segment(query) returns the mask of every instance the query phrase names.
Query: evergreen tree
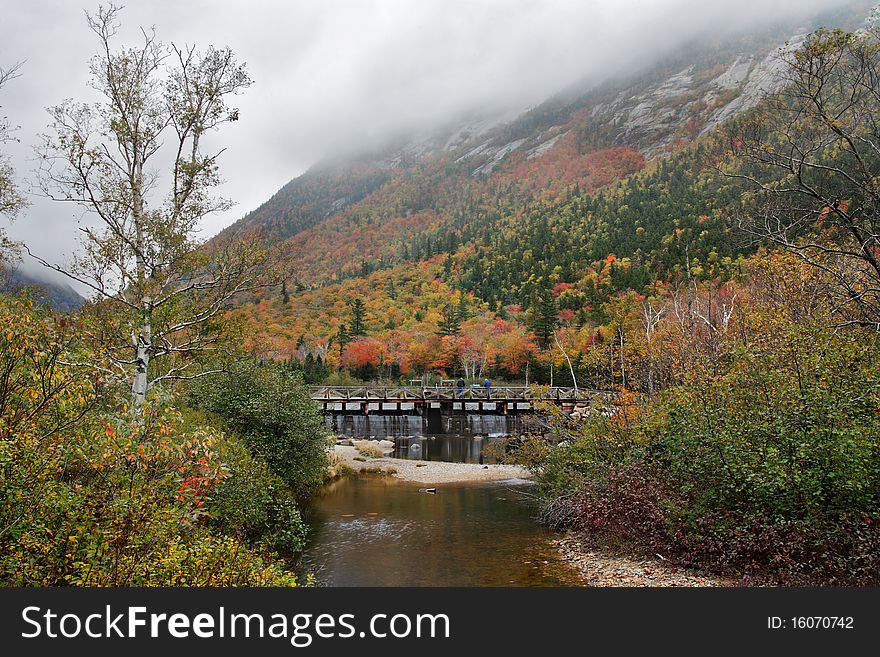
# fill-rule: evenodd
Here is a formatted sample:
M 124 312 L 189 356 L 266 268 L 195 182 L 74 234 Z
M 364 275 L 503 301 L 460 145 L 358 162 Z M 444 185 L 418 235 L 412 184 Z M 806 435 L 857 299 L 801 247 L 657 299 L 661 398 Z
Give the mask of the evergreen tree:
M 315 360 L 315 383 L 319 383 L 323 381 L 329 374 L 329 369 L 327 364 L 325 360 L 319 355 Z
M 452 273 L 452 266 L 453 262 L 451 253 L 448 253 L 446 258 L 444 262 L 444 276 L 445 280 L 450 280 Z
M 339 357 L 341 358 L 344 348 L 351 340 L 351 336 L 345 323 L 340 323 L 335 339 L 339 352 Z
M 362 299 L 357 298 L 350 304 L 351 312 L 351 319 L 349 333 L 351 340 L 367 335 L 364 318 L 365 314 L 365 306 Z
M 546 348 L 551 344 L 554 332 L 558 325 L 558 306 L 556 300 L 549 290 L 542 290 L 538 295 L 533 305 L 532 318 L 532 328 L 539 343 L 542 348 Z
M 456 315 L 459 323 L 463 322 L 470 318 L 470 311 L 467 302 L 467 297 L 463 292 L 460 296 L 458 304 L 455 310 Z
M 456 336 L 460 334 L 461 328 L 461 322 L 459 316 L 458 309 L 450 305 L 446 305 L 443 310 L 443 314 L 440 322 L 438 326 L 437 335 L 444 336 Z

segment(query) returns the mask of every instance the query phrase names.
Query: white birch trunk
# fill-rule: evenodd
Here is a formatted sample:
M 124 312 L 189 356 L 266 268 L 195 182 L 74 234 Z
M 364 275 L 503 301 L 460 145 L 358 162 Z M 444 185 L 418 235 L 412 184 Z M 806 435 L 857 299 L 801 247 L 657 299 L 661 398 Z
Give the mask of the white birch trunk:
M 553 337 L 557 347 L 559 348 L 566 360 L 569 366 L 575 392 L 576 396 L 578 392 L 578 386 L 574 370 L 571 361 L 566 352 L 559 341 L 557 336 L 554 331 Z

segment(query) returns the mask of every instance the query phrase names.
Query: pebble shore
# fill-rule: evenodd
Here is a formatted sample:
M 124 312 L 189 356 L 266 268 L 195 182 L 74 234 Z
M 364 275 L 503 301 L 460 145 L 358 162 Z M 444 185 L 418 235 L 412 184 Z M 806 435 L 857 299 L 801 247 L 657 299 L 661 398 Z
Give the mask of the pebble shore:
M 587 549 L 574 533 L 569 533 L 552 542 L 565 561 L 572 565 L 580 577 L 582 586 L 597 587 L 713 587 L 736 586 L 735 582 L 698 573 L 666 564 L 661 558 L 641 558 L 622 556 Z M 362 470 L 388 474 L 404 481 L 426 484 L 438 484 L 522 480 L 532 479 L 532 474 L 524 468 L 511 465 L 488 465 L 402 459 L 385 456 L 365 456 L 354 446 L 337 444 L 332 448 L 336 462 L 347 466 L 357 472 Z
M 618 556 L 585 548 L 575 535 L 571 533 L 553 541 L 563 558 L 580 572 L 584 586 L 597 587 L 717 587 L 736 586 L 735 582 L 723 578 L 710 576 L 665 564 L 661 558 L 641 558 Z
M 453 463 L 392 458 L 387 456 L 379 457 L 365 457 L 353 446 L 335 445 L 334 453 L 339 462 L 351 467 L 356 472 L 362 469 L 388 473 L 401 480 L 429 484 L 512 480 L 513 479 L 532 479 L 531 473 L 523 467 L 508 465 L 483 465 L 471 463 Z

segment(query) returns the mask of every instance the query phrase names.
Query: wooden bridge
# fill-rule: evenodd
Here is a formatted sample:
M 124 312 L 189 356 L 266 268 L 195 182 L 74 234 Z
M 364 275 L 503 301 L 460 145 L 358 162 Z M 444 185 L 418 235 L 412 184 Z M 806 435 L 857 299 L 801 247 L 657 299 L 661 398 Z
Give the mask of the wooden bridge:
M 431 409 L 444 412 L 496 413 L 529 412 L 547 403 L 570 407 L 581 404 L 590 404 L 595 398 L 608 394 L 601 391 L 557 387 L 549 388 L 516 387 L 508 386 L 491 387 L 487 395 L 485 387 L 472 386 L 462 389 L 446 386 L 425 387 L 407 386 L 386 387 L 380 386 L 311 386 L 310 391 L 311 398 L 328 414 L 362 414 L 411 413 L 420 414 Z

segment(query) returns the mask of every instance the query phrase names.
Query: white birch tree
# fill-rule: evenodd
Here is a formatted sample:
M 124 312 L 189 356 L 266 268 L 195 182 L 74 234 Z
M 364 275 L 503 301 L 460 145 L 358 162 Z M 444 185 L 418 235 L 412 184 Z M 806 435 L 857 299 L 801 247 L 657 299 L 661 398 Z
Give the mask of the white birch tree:
M 0 152 L 0 214 L 12 218 L 26 205 L 26 200 L 20 191 L 15 179 L 15 173 L 13 168 L 6 157 L 5 153 Z M 0 90 L 4 87 L 8 82 L 18 76 L 21 66 L 20 62 L 8 68 L 0 68 Z M 13 129 L 7 117 L 0 115 L 0 144 L 13 140 Z M 0 269 L 2 269 L 2 262 L 3 250 L 11 246 L 7 241 L 4 231 L 0 226 Z
M 56 265 L 27 249 L 37 260 L 91 289 L 97 320 L 89 328 L 102 356 L 100 362 L 80 363 L 104 370 L 129 382 L 136 407 L 144 403 L 149 387 L 161 381 L 206 375 L 198 355 L 220 349 L 219 330 L 226 309 L 236 295 L 276 282 L 267 278 L 267 253 L 242 235 L 227 235 L 206 245 L 198 240 L 199 223 L 208 214 L 230 208 L 231 202 L 211 194 L 220 181 L 217 160 L 223 151 L 205 152 L 205 136 L 239 117 L 228 101 L 252 83 L 244 65 L 237 63 L 230 48 L 167 47 L 156 39 L 155 30 L 142 30 L 139 45 L 114 50 L 120 7 L 111 5 L 86 16 L 89 27 L 97 37 L 101 49 L 91 62 L 91 85 L 102 99 L 92 104 L 69 100 L 49 109 L 53 122 L 39 149 L 41 191 L 51 198 L 85 208 L 95 221 L 80 223 L 83 247 L 70 266 Z

